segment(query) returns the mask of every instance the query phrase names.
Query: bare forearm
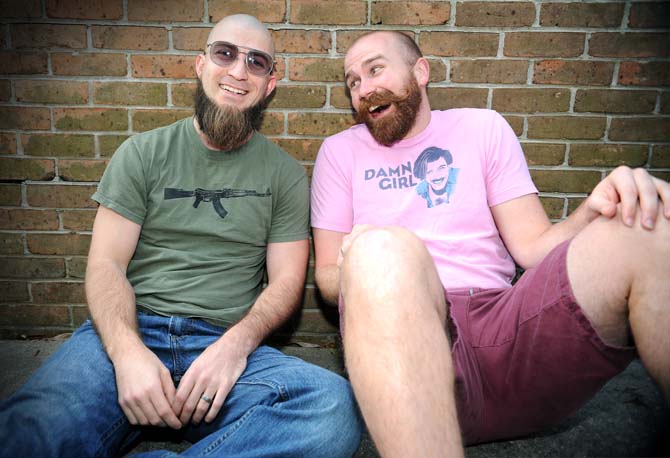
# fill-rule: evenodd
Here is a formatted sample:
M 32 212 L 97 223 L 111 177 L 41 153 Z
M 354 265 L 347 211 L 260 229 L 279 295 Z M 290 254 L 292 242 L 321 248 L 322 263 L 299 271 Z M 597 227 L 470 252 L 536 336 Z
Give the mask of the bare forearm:
M 89 310 L 94 324 L 109 356 L 113 362 L 117 355 L 123 354 L 128 345 L 141 344 L 137 324 L 135 298 L 133 289 L 125 276 L 125 272 L 109 261 L 97 261 L 90 260 L 87 268 L 85 285 Z
M 258 298 L 247 314 L 224 334 L 225 339 L 235 339 L 236 343 L 248 354 L 255 350 L 261 343 L 267 337 L 291 317 L 299 307 L 305 279 L 285 278 L 276 280 L 267 286 Z
M 322 298 L 331 306 L 337 306 L 339 298 L 339 269 L 337 265 L 328 265 L 317 268 L 315 276 L 315 280 Z

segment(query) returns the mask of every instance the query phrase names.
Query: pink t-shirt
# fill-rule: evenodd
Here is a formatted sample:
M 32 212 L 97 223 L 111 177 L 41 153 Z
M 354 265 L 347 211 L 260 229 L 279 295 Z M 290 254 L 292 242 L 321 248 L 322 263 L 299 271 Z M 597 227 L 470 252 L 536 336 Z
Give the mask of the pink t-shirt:
M 311 218 L 312 227 L 348 233 L 355 224 L 394 225 L 404 227 L 414 232 L 425 244 L 435 262 L 444 288 L 451 289 L 475 287 L 492 288 L 509 286 L 515 272 L 515 265 L 500 237 L 489 207 L 538 191 L 531 180 L 520 144 L 507 122 L 497 112 L 481 109 L 454 109 L 445 111 L 432 111 L 429 126 L 418 135 L 389 147 L 380 146 L 371 136 L 364 125 L 358 125 L 326 139 L 322 145 L 313 171 Z

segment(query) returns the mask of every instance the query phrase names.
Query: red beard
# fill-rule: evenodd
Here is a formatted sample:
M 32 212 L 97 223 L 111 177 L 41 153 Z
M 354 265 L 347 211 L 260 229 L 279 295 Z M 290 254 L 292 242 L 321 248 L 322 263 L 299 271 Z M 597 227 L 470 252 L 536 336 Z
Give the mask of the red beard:
M 421 91 L 415 78 L 410 77 L 404 94 L 398 95 L 386 89 L 381 89 L 377 92 L 371 94 L 365 98 L 361 98 L 355 120 L 359 123 L 365 123 L 374 139 L 379 143 L 385 146 L 391 146 L 405 137 L 414 125 L 421 102 Z M 378 119 L 374 119 L 369 110 L 374 106 L 378 106 L 385 110 L 395 107 L 395 111 Z

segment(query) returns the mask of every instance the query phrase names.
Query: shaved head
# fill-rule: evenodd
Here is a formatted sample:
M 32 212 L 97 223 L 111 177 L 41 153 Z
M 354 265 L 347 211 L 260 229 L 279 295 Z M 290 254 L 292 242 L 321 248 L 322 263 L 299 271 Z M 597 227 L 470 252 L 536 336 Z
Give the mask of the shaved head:
M 218 40 L 232 32 L 243 32 L 248 37 L 253 38 L 255 45 L 250 47 L 264 51 L 274 57 L 275 50 L 271 35 L 265 25 L 253 16 L 242 14 L 237 14 L 228 16 L 219 21 L 211 31 L 208 37 L 207 43 L 211 43 Z
M 358 44 L 365 41 L 367 38 L 378 35 L 382 35 L 389 40 L 390 45 L 397 48 L 404 58 L 405 62 L 409 65 L 414 65 L 419 58 L 423 57 L 422 53 L 418 46 L 411 37 L 404 33 L 397 31 L 375 31 L 366 34 L 356 39 L 349 48 L 348 52 L 354 48 Z

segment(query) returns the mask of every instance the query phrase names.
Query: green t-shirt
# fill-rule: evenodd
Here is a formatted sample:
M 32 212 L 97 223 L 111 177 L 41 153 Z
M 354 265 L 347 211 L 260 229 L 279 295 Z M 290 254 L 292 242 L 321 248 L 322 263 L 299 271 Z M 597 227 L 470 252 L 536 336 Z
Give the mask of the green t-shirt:
M 128 267 L 127 276 L 134 289 L 138 307 L 160 314 L 202 318 L 214 323 L 227 326 L 239 320 L 261 293 L 267 243 L 308 239 L 309 192 L 304 168 L 277 146 L 257 132 L 242 148 L 229 152 L 211 151 L 202 144 L 194 128 L 192 118 L 186 118 L 171 125 L 134 136 L 125 141 L 114 154 L 92 199 L 143 227 L 136 250 Z

